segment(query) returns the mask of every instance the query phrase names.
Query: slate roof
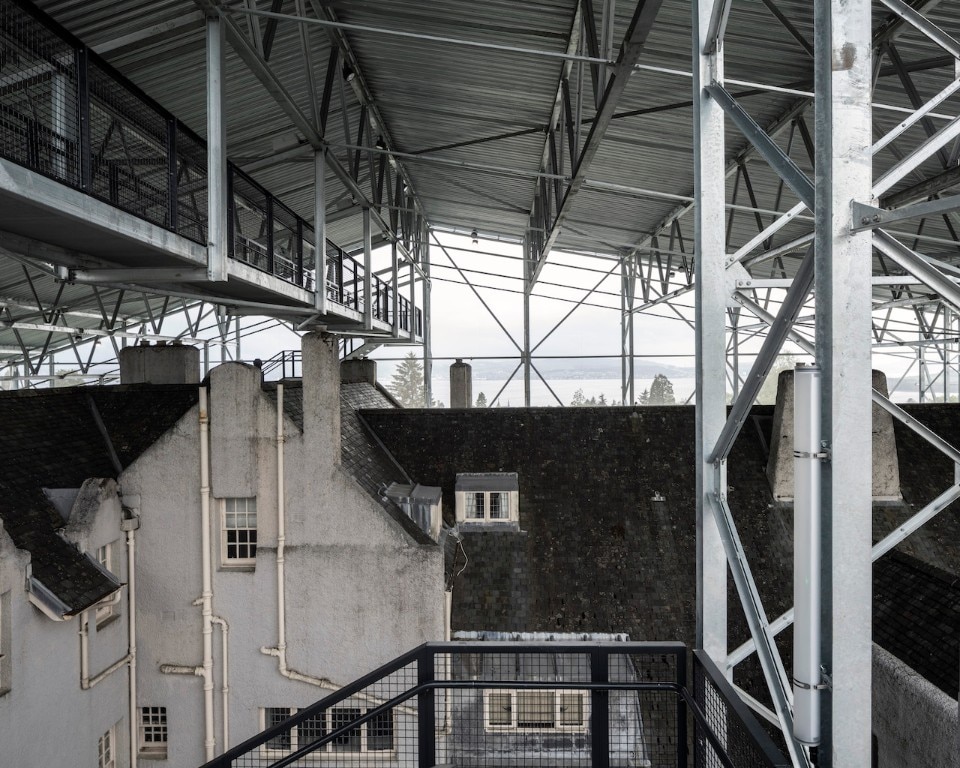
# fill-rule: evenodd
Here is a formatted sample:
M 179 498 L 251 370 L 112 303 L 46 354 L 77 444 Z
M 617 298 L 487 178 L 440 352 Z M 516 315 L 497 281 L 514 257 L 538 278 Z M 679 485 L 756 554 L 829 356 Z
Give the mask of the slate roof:
M 457 472 L 519 472 L 521 533 L 461 531 L 467 566 L 454 587 L 453 622 L 454 630 L 624 632 L 634 639 L 695 641 L 695 471 L 693 407 L 646 407 L 634 408 L 409 410 L 367 411 L 362 414 L 386 446 L 417 482 L 442 486 L 446 520 L 452 524 Z M 729 500 L 767 615 L 772 620 L 792 605 L 792 507 L 773 502 L 765 472 L 772 406 L 756 406 L 736 443 L 728 465 Z M 875 541 L 953 484 L 953 466 L 910 431 L 896 425 L 904 503 L 875 506 Z M 960 504 L 953 504 L 897 548 L 955 574 L 960 574 Z M 947 436 L 960 434 L 960 406 L 906 406 L 911 415 Z M 734 647 L 749 637 L 731 579 L 729 583 L 730 646 Z M 761 672 L 753 660 L 738 667 L 738 682 L 756 690 Z M 777 636 L 786 666 L 790 666 L 789 631 Z M 896 598 L 904 605 L 919 595 L 905 591 Z M 939 642 L 945 627 L 936 625 L 924 629 L 936 634 Z
M 951 697 L 957 700 L 960 683 L 960 577 L 923 563 L 915 558 L 893 551 L 874 565 L 874 583 L 873 628 L 874 640 L 903 661 Z
M 196 385 L 159 386 L 135 385 L 114 387 L 19 391 L 0 393 L 0 508 L 0 520 L 17 547 L 30 553 L 33 576 L 70 608 L 69 615 L 79 612 L 115 590 L 117 586 L 72 545 L 57 534 L 65 525 L 62 517 L 43 493 L 42 488 L 79 488 L 87 478 L 116 478 L 118 473 L 106 441 L 94 417 L 94 407 L 99 414 L 121 467 L 128 466 L 167 430 L 198 400 Z

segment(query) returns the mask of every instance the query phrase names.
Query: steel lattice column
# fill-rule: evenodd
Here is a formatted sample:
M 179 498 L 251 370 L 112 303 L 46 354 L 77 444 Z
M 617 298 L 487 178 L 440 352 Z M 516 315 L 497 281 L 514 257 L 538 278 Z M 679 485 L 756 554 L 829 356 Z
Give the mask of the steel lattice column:
M 703 89 L 711 83 L 724 81 L 722 47 L 709 44 L 715 6 L 724 6 L 724 0 L 698 0 L 693 7 L 695 159 L 696 351 L 697 560 L 697 646 L 702 648 L 722 667 L 726 665 L 727 645 L 727 563 L 717 523 L 711 512 L 711 498 L 726 495 L 725 463 L 712 464 L 708 460 L 724 425 L 726 416 L 724 373 L 725 367 L 725 294 L 724 290 L 725 230 L 724 111 Z
M 824 696 L 820 766 L 867 766 L 871 757 L 871 382 L 871 239 L 866 233 L 851 233 L 851 202 L 867 202 L 871 197 L 872 176 L 869 149 L 871 142 L 871 12 L 869 0 L 815 0 L 816 234 L 817 360 L 823 370 L 822 435 L 830 459 L 823 466 L 822 503 L 823 557 L 822 660 L 831 683 Z

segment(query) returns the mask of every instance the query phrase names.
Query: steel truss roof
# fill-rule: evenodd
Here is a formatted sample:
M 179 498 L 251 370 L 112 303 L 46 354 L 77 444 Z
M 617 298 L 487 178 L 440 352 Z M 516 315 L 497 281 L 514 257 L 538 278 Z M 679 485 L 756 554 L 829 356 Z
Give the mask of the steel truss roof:
M 614 3 L 601 0 L 542 0 L 538 2 L 320 2 L 316 0 L 93 0 L 39 0 L 34 4 L 90 46 L 191 129 L 205 133 L 205 16 L 219 13 L 228 26 L 226 142 L 229 156 L 304 219 L 314 218 L 313 150 L 327 151 L 327 231 L 332 240 L 352 250 L 363 244 L 362 208 L 369 207 L 384 237 L 403 229 L 424 240 L 424 226 L 527 240 L 530 286 L 535 284 L 551 250 L 591 250 L 623 260 L 628 318 L 661 300 L 681 301 L 692 286 L 693 132 L 690 5 L 679 0 Z M 813 234 L 812 216 L 789 178 L 813 178 L 813 10 L 800 0 L 737 0 L 724 6 L 724 92 L 731 113 L 726 125 L 727 250 L 744 268 L 731 268 L 731 283 L 753 301 L 775 299 L 793 276 Z M 955 57 L 889 3 L 874 6 L 874 134 L 896 133 L 873 154 L 877 180 L 932 135 L 944 140 L 877 196 L 878 208 L 900 207 L 949 196 L 959 181 L 958 148 L 950 122 L 957 112 Z M 877 343 L 895 343 L 917 333 L 939 340 L 945 321 L 939 297 L 905 277 L 904 257 L 890 243 L 875 251 Z M 952 284 L 958 249 L 954 211 L 949 200 L 889 224 L 889 234 L 911 250 L 934 259 Z M 960 23 L 947 3 L 917 2 L 923 17 L 949 40 L 960 37 Z

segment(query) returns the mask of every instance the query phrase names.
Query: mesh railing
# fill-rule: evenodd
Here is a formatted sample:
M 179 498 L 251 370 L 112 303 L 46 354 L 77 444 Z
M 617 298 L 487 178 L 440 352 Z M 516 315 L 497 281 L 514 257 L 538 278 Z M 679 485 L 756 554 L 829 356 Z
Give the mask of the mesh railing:
M 335 765 L 339 768 L 432 768 L 437 765 L 464 768 L 656 768 L 698 766 L 777 766 L 786 764 L 742 704 L 728 700 L 734 691 L 716 683 L 713 671 L 696 661 L 697 697 L 686 688 L 687 652 L 680 643 L 559 643 L 457 642 L 426 644 L 307 708 L 268 707 L 263 710 L 264 731 L 207 764 L 206 768 L 272 768 Z M 688 709 L 693 709 L 695 750 L 688 752 Z
M 0 0 L 0 156 L 97 198 L 127 212 L 202 244 L 207 244 L 207 151 L 205 142 L 27 0 Z M 310 225 L 233 164 L 228 164 L 228 200 L 229 256 L 293 284 L 314 290 L 316 269 L 315 234 Z M 363 266 L 328 241 L 325 285 L 329 301 L 364 312 Z M 374 319 L 392 324 L 392 287 L 373 275 L 371 286 Z
M 694 745 L 695 765 L 707 768 L 746 768 L 771 766 L 789 768 L 791 762 L 785 759 L 719 670 L 703 651 L 694 651 L 693 678 Z

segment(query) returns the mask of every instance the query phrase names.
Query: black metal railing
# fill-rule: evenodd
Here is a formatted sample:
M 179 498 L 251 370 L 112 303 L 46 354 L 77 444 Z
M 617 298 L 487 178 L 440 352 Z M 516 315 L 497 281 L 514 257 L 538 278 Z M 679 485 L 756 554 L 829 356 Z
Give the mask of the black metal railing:
M 261 369 L 264 378 L 292 379 L 302 377 L 302 352 L 298 350 L 282 350 L 270 358 L 262 362 Z
M 207 244 L 207 143 L 27 0 L 0 0 L 0 156 L 203 245 Z M 314 228 L 232 163 L 228 163 L 228 256 L 308 290 L 315 290 L 317 264 Z M 364 313 L 364 267 L 328 240 L 326 244 L 325 288 L 330 301 Z M 374 275 L 371 280 L 375 319 L 392 324 L 393 287 Z M 401 324 L 409 327 L 408 308 L 401 313 Z
M 708 658 L 698 652 L 693 655 L 694 691 L 687 689 L 687 648 L 679 643 L 580 642 L 566 643 L 453 642 L 425 644 L 314 704 L 301 709 L 274 706 L 261 709 L 264 731 L 208 763 L 205 768 L 257 768 L 335 764 L 340 768 L 459 766 L 465 768 L 536 767 L 569 768 L 724 766 L 728 768 L 776 767 L 789 765 Z

